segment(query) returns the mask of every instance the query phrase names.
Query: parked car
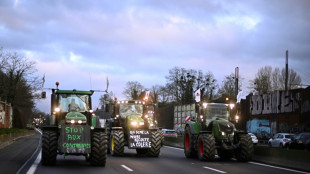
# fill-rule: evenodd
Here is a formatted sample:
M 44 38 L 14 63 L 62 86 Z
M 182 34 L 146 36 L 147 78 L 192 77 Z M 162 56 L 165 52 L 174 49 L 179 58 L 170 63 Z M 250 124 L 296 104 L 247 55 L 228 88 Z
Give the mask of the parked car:
M 295 135 L 289 143 L 289 148 L 292 149 L 305 149 L 310 150 L 310 133 L 302 133 Z
M 252 133 L 247 133 L 251 136 L 253 144 L 256 145 L 258 142 L 258 138 Z
M 288 144 L 287 143 L 292 140 L 291 139 L 294 135 L 295 134 L 285 133 L 278 133 L 273 136 L 273 137 L 269 139 L 268 143 L 269 147 L 278 147 L 282 148 L 287 147 Z
M 164 137 L 170 137 L 177 138 L 178 136 L 178 135 L 175 130 L 167 129 L 163 129 L 162 128 Z

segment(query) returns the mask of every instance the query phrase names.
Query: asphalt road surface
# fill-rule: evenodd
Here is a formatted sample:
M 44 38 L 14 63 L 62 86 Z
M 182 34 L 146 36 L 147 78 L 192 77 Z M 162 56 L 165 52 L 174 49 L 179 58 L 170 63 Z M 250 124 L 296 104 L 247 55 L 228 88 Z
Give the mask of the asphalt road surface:
M 263 174 L 293 174 L 308 173 L 301 171 L 280 167 L 262 164 L 263 163 L 249 162 L 245 163 L 237 161 L 233 159 L 223 161 L 218 158 L 212 162 L 203 162 L 196 159 L 191 159 L 185 158 L 183 149 L 176 148 L 165 146 L 161 148 L 161 153 L 159 158 L 141 157 L 137 156 L 135 150 L 125 148 L 125 155 L 121 157 L 115 157 L 108 155 L 107 162 L 105 167 L 96 167 L 92 166 L 85 160 L 84 156 L 69 156 L 57 155 L 57 162 L 55 166 L 42 166 L 40 163 L 40 150 L 39 148 L 35 154 L 38 144 L 40 148 L 40 137 L 38 134 L 30 137 L 25 137 L 20 139 L 11 145 L 5 148 L 0 150 L 0 173 L 4 173 L 8 174 L 12 173 L 43 174 L 62 174 L 60 173 L 69 174 L 93 174 L 97 173 L 118 174 L 122 173 L 139 174 L 209 174 L 207 173 L 216 174 L 220 173 L 257 174 L 265 173 Z
M 90 173 L 100 173 L 117 174 L 122 173 L 153 174 L 197 174 L 201 173 L 206 174 L 208 173 L 213 174 L 223 173 L 254 174 L 268 173 L 275 174 L 285 174 L 308 173 L 305 172 L 258 163 L 252 162 L 245 163 L 239 162 L 233 159 L 223 161 L 217 158 L 214 162 L 203 162 L 196 159 L 188 159 L 184 157 L 183 149 L 181 149 L 164 146 L 161 150 L 160 158 L 141 157 L 137 156 L 135 150 L 129 149 L 125 149 L 125 155 L 122 157 L 114 157 L 109 155 L 107 159 L 106 167 L 95 167 L 86 162 L 84 156 L 67 156 L 64 160 L 63 156 L 58 155 L 57 160 L 57 166 L 43 166 L 39 164 L 35 171 L 36 174 L 42 174 L 40 173 L 49 174 L 56 173 L 58 174 L 63 173 L 67 174 Z M 40 157 L 37 160 L 38 163 Z

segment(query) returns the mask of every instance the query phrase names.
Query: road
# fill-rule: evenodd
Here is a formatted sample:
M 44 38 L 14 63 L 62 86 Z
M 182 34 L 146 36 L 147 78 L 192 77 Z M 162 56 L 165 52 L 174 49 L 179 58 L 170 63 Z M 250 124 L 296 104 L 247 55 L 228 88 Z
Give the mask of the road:
M 159 158 L 139 157 L 136 154 L 135 150 L 129 149 L 125 149 L 125 155 L 122 157 L 114 157 L 109 155 L 107 159 L 106 167 L 93 167 L 87 162 L 83 156 L 67 156 L 64 160 L 63 156 L 58 155 L 57 160 L 57 166 L 43 166 L 39 164 L 35 172 L 37 174 L 42 174 L 40 173 L 49 174 L 56 173 L 58 174 L 63 173 L 67 174 L 90 173 L 101 173 L 118 174 L 122 173 L 151 174 L 188 174 L 193 173 L 197 174 L 201 173 L 206 174 L 230 173 L 247 174 L 249 173 L 254 174 L 268 173 L 277 174 L 277 173 L 286 174 L 307 173 L 303 172 L 274 166 L 268 166 L 258 163 L 253 162 L 243 163 L 232 159 L 224 161 L 217 159 L 213 162 L 203 162 L 196 159 L 186 159 L 182 149 L 165 146 L 161 150 L 161 154 Z
M 265 165 L 260 163 L 252 162 L 245 163 L 239 162 L 233 159 L 222 161 L 218 158 L 212 162 L 203 162 L 196 159 L 188 159 L 184 157 L 183 149 L 175 148 L 167 146 L 162 147 L 159 158 L 141 157 L 137 156 L 135 150 L 125 148 L 125 155 L 122 157 L 115 157 L 108 155 L 107 162 L 105 167 L 95 167 L 90 165 L 83 156 L 67 156 L 57 155 L 57 166 L 42 166 L 40 162 L 39 147 L 36 153 L 36 146 L 40 147 L 40 135 L 36 134 L 35 136 L 21 138 L 6 148 L 0 150 L 0 173 L 4 173 L 37 174 L 62 174 L 60 173 L 69 174 L 101 173 L 118 174 L 125 173 L 146 174 L 197 174 L 201 173 L 206 174 L 230 173 L 247 174 L 249 173 L 254 174 L 267 173 L 274 174 L 293 174 L 308 173 L 305 172 L 273 166 Z

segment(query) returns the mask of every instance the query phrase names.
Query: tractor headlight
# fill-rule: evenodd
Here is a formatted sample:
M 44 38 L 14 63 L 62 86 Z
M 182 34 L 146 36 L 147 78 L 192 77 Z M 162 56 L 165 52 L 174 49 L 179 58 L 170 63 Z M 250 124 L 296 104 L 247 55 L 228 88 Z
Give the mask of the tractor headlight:
M 69 121 L 73 124 L 75 123 L 75 120 L 73 120 Z
M 60 112 L 60 107 L 59 109 L 58 107 L 53 110 L 56 112 Z
M 144 125 L 144 122 L 139 122 L 140 127 L 141 126 Z
M 132 122 L 131 123 L 132 126 L 137 126 L 138 123 L 134 121 Z
M 78 120 L 78 124 L 82 124 L 82 120 Z
M 222 136 L 225 136 L 225 132 L 222 132 Z

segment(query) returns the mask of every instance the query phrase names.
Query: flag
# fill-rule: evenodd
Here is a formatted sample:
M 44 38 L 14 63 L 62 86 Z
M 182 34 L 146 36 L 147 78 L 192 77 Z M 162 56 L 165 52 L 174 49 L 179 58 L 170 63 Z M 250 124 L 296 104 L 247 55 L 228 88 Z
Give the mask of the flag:
M 145 100 L 148 100 L 150 92 L 151 91 L 146 91 L 145 94 Z
M 106 93 L 108 91 L 109 83 L 108 76 L 107 78 L 107 82 Z
M 42 90 L 43 92 L 45 81 L 45 72 L 44 75 L 42 79 L 43 83 L 42 84 Z
M 200 89 L 198 89 L 195 93 L 195 100 L 196 102 L 200 102 L 200 95 L 201 97 Z

